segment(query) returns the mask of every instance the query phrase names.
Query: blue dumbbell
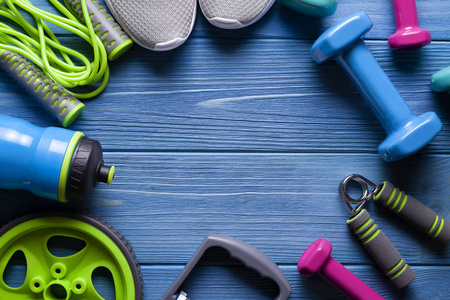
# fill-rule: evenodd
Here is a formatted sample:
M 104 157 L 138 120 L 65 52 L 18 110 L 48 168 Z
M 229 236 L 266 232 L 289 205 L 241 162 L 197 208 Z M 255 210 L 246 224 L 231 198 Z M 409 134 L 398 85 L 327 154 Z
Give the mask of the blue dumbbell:
M 428 112 L 419 116 L 413 114 L 409 107 L 405 102 L 363 41 L 363 37 L 371 28 L 373 24 L 369 16 L 364 11 L 351 16 L 330 28 L 319 37 L 312 47 L 311 52 L 312 58 L 319 64 L 331 59 L 336 60 L 352 80 L 386 131 L 388 136 L 378 147 L 379 154 L 384 160 L 389 162 L 403 158 L 416 152 L 428 144 L 442 130 L 442 122 L 434 112 Z

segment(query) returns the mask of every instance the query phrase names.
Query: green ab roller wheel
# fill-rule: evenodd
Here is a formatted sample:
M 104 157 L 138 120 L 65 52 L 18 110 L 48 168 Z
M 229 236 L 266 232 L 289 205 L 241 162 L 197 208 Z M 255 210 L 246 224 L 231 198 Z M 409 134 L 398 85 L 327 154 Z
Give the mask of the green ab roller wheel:
M 143 281 L 139 265 L 135 255 L 129 243 L 116 229 L 105 221 L 95 216 L 68 212 L 50 212 L 48 213 L 38 213 L 24 216 L 9 223 L 0 230 L 0 300 L 26 300 L 31 299 L 54 300 L 64 299 L 85 300 L 103 300 L 102 296 L 98 292 L 93 282 L 93 273 L 100 269 L 106 269 L 110 272 L 114 286 L 116 299 L 137 300 L 143 299 Z M 26 276 L 20 287 L 10 287 L 5 280 L 5 271 L 13 257 L 21 252 L 26 260 Z M 81 241 L 84 246 L 78 251 L 67 256 L 56 256 L 49 248 L 49 241 L 56 237 L 68 238 Z

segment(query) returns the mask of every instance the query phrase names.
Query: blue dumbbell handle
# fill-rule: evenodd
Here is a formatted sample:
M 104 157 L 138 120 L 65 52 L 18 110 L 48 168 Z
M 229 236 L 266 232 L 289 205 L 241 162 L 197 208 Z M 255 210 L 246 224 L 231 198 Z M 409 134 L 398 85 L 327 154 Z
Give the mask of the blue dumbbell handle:
M 349 49 L 336 59 L 341 66 L 352 80 L 386 131 L 390 133 L 402 127 L 414 117 L 414 115 L 399 93 L 365 44 L 362 39 L 360 43 Z

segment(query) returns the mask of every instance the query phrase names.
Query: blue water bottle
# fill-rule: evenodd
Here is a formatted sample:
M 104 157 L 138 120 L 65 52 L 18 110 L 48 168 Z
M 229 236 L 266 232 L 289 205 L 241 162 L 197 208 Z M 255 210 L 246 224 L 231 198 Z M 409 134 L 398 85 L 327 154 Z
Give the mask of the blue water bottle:
M 85 137 L 83 133 L 61 128 L 51 127 L 45 128 L 37 127 L 26 121 L 8 116 L 0 115 L 0 189 L 20 189 L 29 191 L 38 196 L 63 202 L 75 200 L 80 201 L 86 200 L 100 181 L 111 185 L 115 172 L 115 168 L 104 166 L 102 148 L 98 141 Z

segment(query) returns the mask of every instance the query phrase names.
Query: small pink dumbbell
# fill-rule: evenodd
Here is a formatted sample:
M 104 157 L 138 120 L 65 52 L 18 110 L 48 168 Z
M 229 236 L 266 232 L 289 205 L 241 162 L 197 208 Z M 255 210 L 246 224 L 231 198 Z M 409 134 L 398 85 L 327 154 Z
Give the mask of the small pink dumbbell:
M 303 254 L 300 259 L 298 265 L 298 271 L 304 276 L 309 277 L 317 273 L 318 273 L 327 280 L 339 289 L 351 299 L 379 300 L 380 299 L 385 299 L 382 297 L 336 260 L 330 256 L 332 249 L 332 244 L 324 238 L 321 238 L 312 243 Z
M 393 0 L 393 5 L 397 29 L 395 33 L 388 38 L 389 47 L 394 50 L 413 50 L 428 45 L 431 41 L 431 35 L 428 30 L 419 28 L 418 18 L 415 0 Z

